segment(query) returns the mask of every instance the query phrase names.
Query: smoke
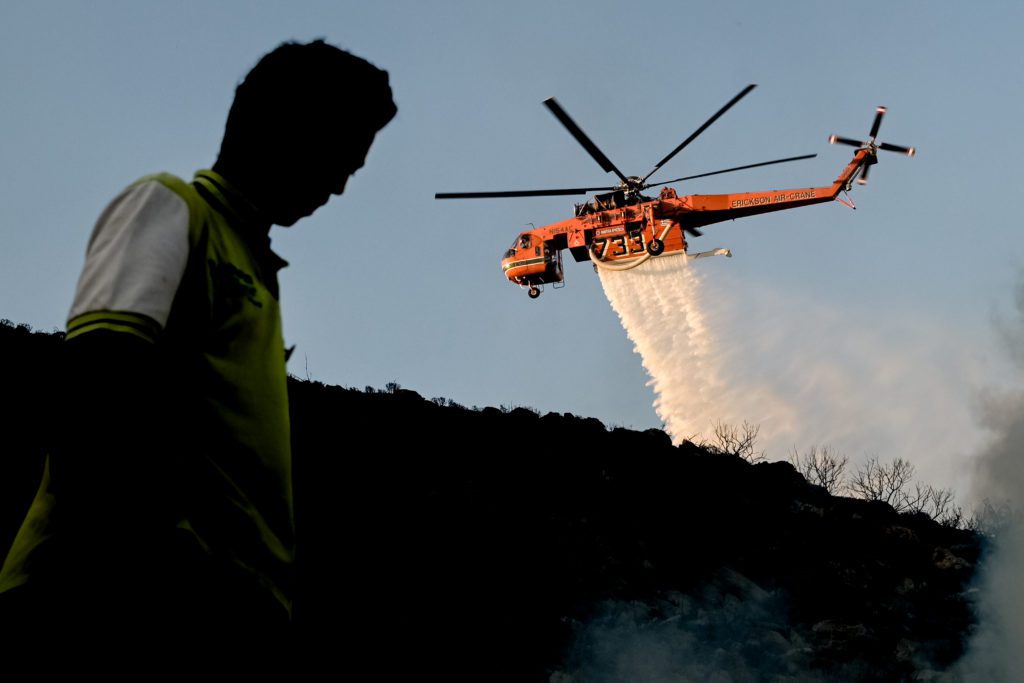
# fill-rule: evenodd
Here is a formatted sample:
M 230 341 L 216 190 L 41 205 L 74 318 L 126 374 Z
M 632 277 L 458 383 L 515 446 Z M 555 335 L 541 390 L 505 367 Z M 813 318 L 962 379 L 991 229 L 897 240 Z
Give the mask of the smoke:
M 551 676 L 550 683 L 616 683 L 622 681 L 637 683 L 751 683 L 765 681 L 793 683 L 826 680 L 808 672 L 811 648 L 779 615 L 785 614 L 785 607 L 779 594 L 765 590 L 738 574 L 727 571 L 720 579 L 704 587 L 700 595 L 673 594 L 654 604 L 636 602 L 610 601 L 602 605 L 596 616 L 585 624 L 576 624 L 574 645 L 562 669 Z
M 701 272 L 715 272 L 679 258 L 651 260 L 631 272 L 600 271 L 602 284 L 650 378 L 655 410 L 674 442 L 707 436 L 715 423 L 760 425 L 760 444 L 776 460 L 797 445 L 828 444 L 853 457 L 868 455 L 912 461 L 925 482 L 967 493 L 1000 513 L 979 576 L 976 606 L 979 621 L 962 662 L 938 679 L 952 681 L 1024 682 L 1024 516 L 1020 511 L 1024 480 L 1024 297 L 1024 273 L 1016 292 L 1016 315 L 995 325 L 1008 357 L 1016 366 L 1017 387 L 1005 388 L 1006 381 L 971 351 L 976 345 L 951 325 L 903 313 L 900 318 L 875 312 L 833 311 L 808 296 L 762 288 L 739 290 L 725 277 L 705 289 Z M 592 680 L 685 681 L 713 679 L 715 653 L 736 653 L 719 643 L 688 639 L 690 630 L 672 630 L 710 617 L 677 601 L 677 620 L 664 618 L 665 606 L 609 605 L 606 612 L 581 632 L 577 650 L 589 653 L 565 681 Z M 764 623 L 769 602 L 754 596 L 739 607 Z M 681 659 L 655 647 L 668 640 L 684 650 L 695 668 L 685 668 Z M 721 681 L 742 681 L 752 661 L 740 664 Z M 786 681 L 787 671 L 799 671 L 799 658 L 790 658 L 777 674 Z M 972 406 L 979 385 L 1003 383 L 1004 388 L 986 390 Z M 800 646 L 783 630 L 768 628 L 794 647 Z M 973 490 L 967 492 L 961 482 L 972 473 Z M 647 658 L 653 670 L 630 663 Z
M 968 652 L 957 671 L 962 680 L 983 680 L 998 683 L 1024 681 L 1024 661 L 1019 654 L 1024 642 L 1024 518 L 1020 515 L 1021 495 L 1024 490 L 1024 387 L 1014 389 L 992 390 L 982 396 L 980 411 L 981 420 L 989 435 L 986 446 L 975 459 L 976 469 L 974 481 L 976 498 L 993 502 L 997 508 L 1008 510 L 997 527 L 988 529 L 992 536 L 990 549 L 981 569 L 977 605 L 979 625 L 969 644 Z M 1024 274 L 1016 291 L 1016 316 L 1010 320 L 997 319 L 996 329 L 1008 355 L 1019 373 L 1024 370 Z

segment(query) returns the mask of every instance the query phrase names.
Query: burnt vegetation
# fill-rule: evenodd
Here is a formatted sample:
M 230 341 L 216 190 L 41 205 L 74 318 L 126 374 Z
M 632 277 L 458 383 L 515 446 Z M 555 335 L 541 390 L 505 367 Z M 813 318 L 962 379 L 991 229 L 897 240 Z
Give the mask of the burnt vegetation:
M 512 406 L 468 408 L 444 397 L 426 399 L 392 381 L 383 390 L 345 388 L 291 378 L 298 559 L 295 619 L 299 660 L 364 664 L 385 677 L 584 681 L 582 633 L 611 604 L 644 605 L 644 618 L 670 624 L 679 605 L 772 604 L 772 615 L 728 636 L 751 668 L 788 675 L 807 672 L 835 680 L 907 680 L 950 667 L 960 656 L 974 622 L 967 595 L 984 542 L 946 493 L 915 485 L 909 464 L 874 460 L 850 475 L 846 458 L 827 448 L 813 449 L 786 462 L 765 462 L 756 445 L 756 426 L 719 427 L 712 443 L 673 445 L 661 430 L 609 429 L 595 419 Z M 5 442 L 0 463 L 0 540 L 7 546 L 35 490 L 46 448 L 56 378 L 46 375 L 60 349 L 61 334 L 35 333 L 4 321 L 0 328 L 4 373 Z M 677 636 L 690 642 L 710 635 L 698 630 Z

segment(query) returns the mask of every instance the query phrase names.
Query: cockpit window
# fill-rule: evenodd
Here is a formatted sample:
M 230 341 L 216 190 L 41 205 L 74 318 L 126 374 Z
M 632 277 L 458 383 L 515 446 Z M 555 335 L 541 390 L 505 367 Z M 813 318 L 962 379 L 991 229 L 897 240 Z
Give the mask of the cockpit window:
M 520 250 L 529 248 L 533 242 L 532 237 L 529 233 L 523 233 L 516 237 L 511 246 L 505 253 L 504 258 L 511 258 Z

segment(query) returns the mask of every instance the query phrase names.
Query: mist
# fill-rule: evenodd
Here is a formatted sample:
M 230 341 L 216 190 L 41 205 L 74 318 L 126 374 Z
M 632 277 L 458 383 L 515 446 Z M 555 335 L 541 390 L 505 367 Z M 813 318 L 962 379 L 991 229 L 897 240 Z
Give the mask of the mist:
M 885 461 L 900 457 L 913 463 L 922 482 L 954 490 L 962 499 L 968 492 L 969 455 L 981 447 L 985 429 L 977 423 L 973 399 L 988 370 L 980 353 L 944 322 L 917 318 L 910 312 L 897 319 L 872 312 L 840 311 L 806 293 L 796 293 L 765 286 L 755 287 L 713 264 L 676 257 L 651 260 L 628 272 L 600 271 L 602 286 L 645 367 L 654 394 L 653 407 L 674 441 L 707 439 L 717 422 L 738 425 L 746 421 L 761 428 L 758 443 L 770 460 L 785 460 L 793 450 L 828 444 L 856 461 L 876 456 Z

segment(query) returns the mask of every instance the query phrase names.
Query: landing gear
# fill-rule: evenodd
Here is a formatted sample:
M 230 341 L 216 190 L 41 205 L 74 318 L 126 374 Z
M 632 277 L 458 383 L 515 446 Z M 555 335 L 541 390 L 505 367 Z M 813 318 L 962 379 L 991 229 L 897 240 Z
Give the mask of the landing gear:
M 652 256 L 657 256 L 663 253 L 665 247 L 664 242 L 656 238 L 654 238 L 648 243 L 647 248 L 647 252 Z
M 530 286 L 528 290 L 528 295 L 531 299 L 535 299 L 540 296 L 541 290 L 534 286 Z

